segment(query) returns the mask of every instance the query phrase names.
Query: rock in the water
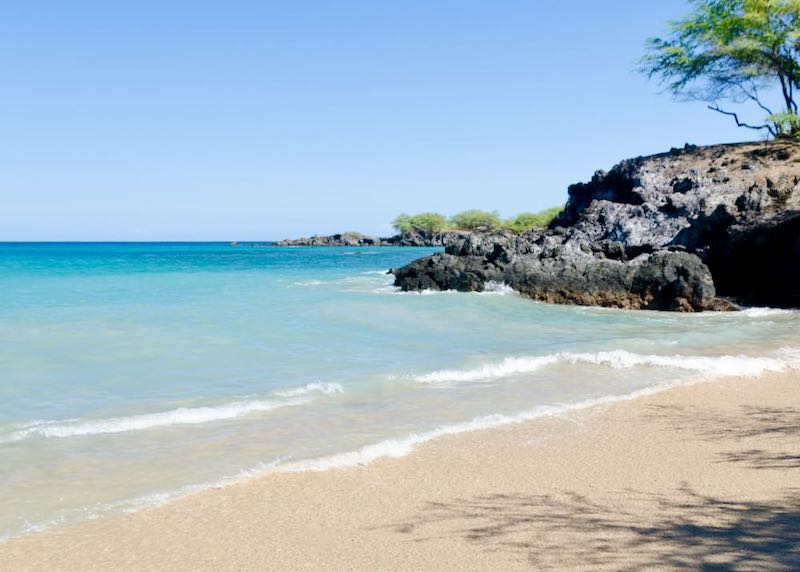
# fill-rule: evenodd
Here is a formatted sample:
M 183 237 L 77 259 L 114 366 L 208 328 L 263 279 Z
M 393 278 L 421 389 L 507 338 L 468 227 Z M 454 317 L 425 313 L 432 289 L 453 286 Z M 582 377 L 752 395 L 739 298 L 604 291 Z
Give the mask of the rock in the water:
M 800 143 L 785 140 L 768 142 L 683 148 L 664 154 L 623 161 L 606 173 L 599 170 L 589 182 L 570 186 L 567 206 L 547 230 L 537 230 L 519 235 L 503 233 L 452 236 L 442 243 L 447 253 L 426 258 L 394 271 L 397 285 L 405 290 L 436 289 L 481 290 L 488 281 L 503 281 L 526 296 L 550 302 L 680 311 L 733 310 L 735 305 L 717 295 L 749 304 L 800 306 L 800 164 L 791 158 L 800 156 Z

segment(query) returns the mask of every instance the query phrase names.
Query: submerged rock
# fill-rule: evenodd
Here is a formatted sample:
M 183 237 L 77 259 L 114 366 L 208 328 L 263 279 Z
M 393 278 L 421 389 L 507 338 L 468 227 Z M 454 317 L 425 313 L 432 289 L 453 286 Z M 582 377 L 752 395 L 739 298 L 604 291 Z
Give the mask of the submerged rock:
M 505 232 L 490 234 L 461 233 L 442 242 L 446 251 L 394 270 L 395 284 L 405 290 L 435 289 L 482 290 L 485 283 L 503 281 L 519 292 L 538 300 L 561 303 L 683 311 L 724 310 L 736 309 L 730 299 L 753 305 L 800 306 L 800 164 L 793 159 L 800 156 L 800 145 L 790 141 L 765 142 L 703 147 L 690 146 L 663 154 L 623 161 L 608 172 L 597 172 L 591 181 L 570 186 L 566 208 L 547 229 L 516 235 Z

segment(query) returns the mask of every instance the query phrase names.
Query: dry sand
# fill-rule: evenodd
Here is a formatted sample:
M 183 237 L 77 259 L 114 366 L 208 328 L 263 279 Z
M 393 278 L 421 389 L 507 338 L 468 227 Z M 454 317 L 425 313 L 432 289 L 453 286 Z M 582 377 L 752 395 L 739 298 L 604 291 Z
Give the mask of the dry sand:
M 731 379 L 678 388 L 636 400 L 487 431 L 443 438 L 425 445 L 406 458 L 381 460 L 372 465 L 317 473 L 274 474 L 218 490 L 207 491 L 138 513 L 71 526 L 0 543 L 0 567 L 4 570 L 169 570 L 438 570 L 710 568 L 733 569 L 800 569 L 800 373 L 749 379 Z

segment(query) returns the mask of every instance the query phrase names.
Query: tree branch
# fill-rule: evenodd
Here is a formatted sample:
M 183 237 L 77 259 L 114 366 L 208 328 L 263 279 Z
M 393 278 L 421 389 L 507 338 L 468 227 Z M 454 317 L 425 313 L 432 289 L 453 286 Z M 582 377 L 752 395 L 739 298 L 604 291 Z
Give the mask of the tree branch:
M 774 112 L 772 110 L 762 103 L 758 96 L 758 91 L 757 87 L 753 86 L 752 91 L 748 91 L 744 86 L 739 86 L 741 90 L 745 95 L 745 96 L 752 101 L 769 115 L 774 115 Z
M 733 117 L 738 127 L 743 127 L 755 130 L 760 130 L 767 129 L 771 135 L 776 136 L 776 133 L 774 128 L 768 124 L 757 126 L 751 125 L 740 121 L 737 114 L 733 112 L 726 111 L 721 109 L 717 106 L 713 106 L 709 105 L 708 107 L 709 109 L 720 113 L 729 116 Z

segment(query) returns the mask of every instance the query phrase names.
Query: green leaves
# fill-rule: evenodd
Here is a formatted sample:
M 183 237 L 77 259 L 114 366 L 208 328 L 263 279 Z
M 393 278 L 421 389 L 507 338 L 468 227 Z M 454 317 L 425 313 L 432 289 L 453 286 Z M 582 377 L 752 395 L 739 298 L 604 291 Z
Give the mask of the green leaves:
M 407 233 L 412 231 L 434 233 L 450 230 L 493 231 L 504 229 L 519 233 L 536 228 L 546 227 L 561 211 L 562 207 L 555 207 L 535 213 L 521 213 L 505 221 L 501 220 L 497 212 L 490 212 L 473 209 L 461 212 L 448 219 L 441 214 L 428 212 L 415 215 L 402 214 L 395 218 L 392 224 L 399 233 Z
M 673 94 L 710 102 L 719 110 L 718 101 L 724 99 L 739 103 L 749 101 L 755 104 L 767 115 L 765 125 L 753 126 L 737 121 L 740 125 L 767 130 L 774 135 L 799 133 L 796 120 L 784 115 L 797 115 L 798 110 L 794 95 L 795 90 L 800 88 L 800 0 L 693 0 L 694 10 L 685 19 L 669 24 L 669 37 L 648 39 L 645 56 L 641 60 L 641 71 L 651 78 L 656 78 Z M 783 102 L 783 112 L 775 113 L 765 105 L 758 93 L 765 89 L 777 89 Z
M 454 227 L 461 230 L 472 230 L 487 231 L 498 230 L 502 225 L 498 212 L 488 212 L 474 209 L 461 212 L 453 216 L 451 220 Z
M 504 227 L 515 232 L 520 233 L 536 228 L 546 227 L 563 209 L 560 207 L 555 207 L 535 213 L 521 213 L 505 222 Z
M 401 233 L 406 233 L 413 230 L 421 232 L 425 232 L 434 233 L 449 229 L 449 224 L 447 220 L 442 214 L 427 212 L 422 214 L 412 215 L 402 214 L 395 218 L 392 224 L 397 231 Z

